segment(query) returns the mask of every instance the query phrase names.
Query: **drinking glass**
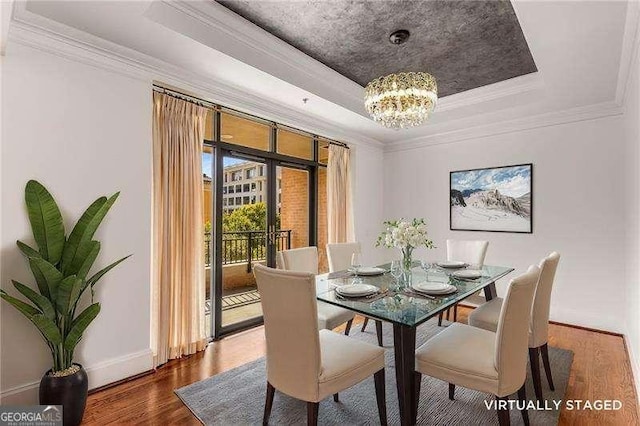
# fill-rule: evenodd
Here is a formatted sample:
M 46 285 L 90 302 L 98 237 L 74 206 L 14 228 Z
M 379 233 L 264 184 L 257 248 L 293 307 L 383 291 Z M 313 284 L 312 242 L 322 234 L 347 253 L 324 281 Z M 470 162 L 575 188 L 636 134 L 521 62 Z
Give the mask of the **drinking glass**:
M 425 260 L 421 260 L 421 268 L 424 270 L 426 277 L 427 282 L 429 279 L 429 271 L 432 267 L 432 264 L 429 262 Z
M 403 273 L 401 262 L 398 260 L 392 260 L 390 268 L 390 272 L 396 283 L 399 287 L 399 280 Z
M 355 277 L 353 282 L 355 283 L 359 283 L 363 280 L 358 276 L 358 270 L 359 270 L 361 266 L 358 253 L 353 253 L 351 258 L 351 262 L 349 270 L 354 276 Z

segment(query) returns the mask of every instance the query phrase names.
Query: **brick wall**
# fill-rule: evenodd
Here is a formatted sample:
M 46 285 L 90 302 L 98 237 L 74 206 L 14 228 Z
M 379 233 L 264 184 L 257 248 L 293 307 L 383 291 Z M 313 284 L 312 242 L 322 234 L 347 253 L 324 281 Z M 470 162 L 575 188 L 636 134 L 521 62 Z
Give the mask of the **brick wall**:
M 309 225 L 308 220 L 309 213 L 308 208 L 309 197 L 308 174 L 304 171 L 293 169 L 282 168 L 281 195 L 281 229 L 292 229 L 292 235 L 291 248 L 298 248 L 308 246 Z M 328 268 L 325 250 L 327 240 L 326 185 L 326 169 L 320 168 L 318 183 L 318 234 L 319 268 L 320 272 L 326 272 Z

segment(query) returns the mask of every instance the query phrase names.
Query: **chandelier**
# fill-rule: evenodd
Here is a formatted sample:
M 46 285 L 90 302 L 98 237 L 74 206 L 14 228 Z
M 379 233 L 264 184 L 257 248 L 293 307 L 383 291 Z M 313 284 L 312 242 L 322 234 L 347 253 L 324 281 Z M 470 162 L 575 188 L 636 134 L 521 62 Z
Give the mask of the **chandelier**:
M 403 72 L 389 75 L 372 80 L 365 88 L 364 104 L 366 109 L 374 121 L 386 127 L 394 129 L 418 126 L 424 123 L 434 109 L 437 101 L 437 86 L 435 78 L 431 74 L 424 72 Z M 405 30 L 398 30 L 391 34 L 389 38 L 392 44 L 403 44 L 409 37 L 409 32 Z
M 365 88 L 365 107 L 373 120 L 388 128 L 402 128 L 418 126 L 425 122 L 435 107 L 437 99 L 437 86 L 435 78 L 430 74 L 423 72 L 409 72 L 388 75 L 371 81 Z

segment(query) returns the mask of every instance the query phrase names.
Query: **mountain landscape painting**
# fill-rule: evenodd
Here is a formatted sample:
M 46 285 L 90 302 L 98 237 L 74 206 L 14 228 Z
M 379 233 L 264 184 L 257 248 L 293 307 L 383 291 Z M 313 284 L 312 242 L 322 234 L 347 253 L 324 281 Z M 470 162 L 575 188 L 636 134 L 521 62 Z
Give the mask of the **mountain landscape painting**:
M 504 232 L 532 233 L 532 164 L 519 165 L 450 172 L 450 229 L 455 230 L 497 231 Z

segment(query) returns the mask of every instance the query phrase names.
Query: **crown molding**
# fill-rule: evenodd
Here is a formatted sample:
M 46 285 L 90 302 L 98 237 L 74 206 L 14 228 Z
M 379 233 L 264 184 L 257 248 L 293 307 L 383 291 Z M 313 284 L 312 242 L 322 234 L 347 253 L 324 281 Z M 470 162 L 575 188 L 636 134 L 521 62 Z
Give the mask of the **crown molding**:
M 363 102 L 363 88 L 337 72 L 214 1 L 206 2 L 175 1 L 159 0 L 152 4 L 145 15 L 156 22 L 252 66 L 368 118 Z M 443 112 L 543 89 L 544 85 L 540 72 L 536 72 L 438 99 L 437 111 Z
M 4 56 L 8 39 L 10 23 L 12 18 L 13 10 L 13 6 L 14 0 L 4 0 L 0 2 L 0 56 Z
M 54 55 L 144 81 L 164 83 L 193 93 L 209 101 L 250 113 L 274 121 L 355 145 L 364 145 L 376 148 L 382 148 L 383 144 L 378 140 L 344 128 L 318 116 L 304 113 L 248 92 L 237 86 L 209 78 L 139 52 L 119 45 L 29 12 L 22 3 L 17 3 L 9 34 L 10 43 L 18 43 Z
M 637 0 L 630 0 L 627 4 L 627 9 L 622 46 L 615 96 L 615 102 L 619 105 L 624 105 L 627 97 L 627 91 L 629 84 L 630 75 L 637 56 L 640 45 L 640 2 Z
M 531 92 L 544 90 L 545 86 L 541 73 L 539 71 L 485 86 L 480 87 L 463 92 L 447 96 L 438 100 L 436 112 L 443 112 L 458 109 L 499 99 L 517 95 L 523 95 Z
M 368 118 L 363 102 L 364 89 L 359 85 L 235 13 L 215 1 L 175 1 L 159 0 L 152 3 L 144 16 L 155 22 L 245 63 Z
M 454 143 L 487 137 L 530 130 L 538 128 L 549 127 L 576 122 L 592 120 L 608 117 L 622 115 L 624 109 L 615 102 L 607 102 L 603 103 L 590 105 L 559 111 L 546 113 L 505 121 L 497 121 L 487 125 L 477 126 L 459 130 L 445 131 L 434 134 L 392 143 L 385 145 L 384 152 L 395 152 L 416 149 L 430 146 Z

